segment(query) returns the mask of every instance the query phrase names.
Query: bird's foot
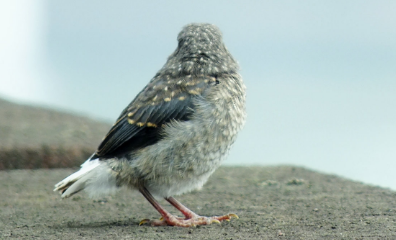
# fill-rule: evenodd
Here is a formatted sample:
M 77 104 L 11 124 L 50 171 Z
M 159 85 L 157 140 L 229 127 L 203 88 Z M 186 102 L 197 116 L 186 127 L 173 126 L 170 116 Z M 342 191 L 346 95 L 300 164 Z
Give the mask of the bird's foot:
M 237 218 L 239 217 L 235 214 L 227 214 L 229 215 L 220 216 L 216 216 L 210 217 L 200 216 L 196 215 L 191 218 L 182 218 L 171 215 L 164 217 L 166 218 L 162 218 L 159 220 L 153 220 L 151 221 L 147 219 L 142 220 L 139 225 L 149 223 L 153 226 L 169 226 L 190 227 L 194 227 L 200 225 L 208 225 L 214 223 L 220 223 L 225 220 L 229 222 L 231 218 Z

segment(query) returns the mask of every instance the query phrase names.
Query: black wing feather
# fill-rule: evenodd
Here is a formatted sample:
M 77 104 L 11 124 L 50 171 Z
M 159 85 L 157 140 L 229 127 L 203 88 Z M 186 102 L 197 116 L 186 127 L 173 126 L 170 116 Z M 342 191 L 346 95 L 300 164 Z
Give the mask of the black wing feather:
M 193 99 L 199 95 L 203 94 L 206 89 L 211 86 L 216 79 L 212 77 L 195 77 L 187 76 L 183 79 L 168 79 L 170 78 L 155 79 L 148 84 L 128 106 L 122 113 L 114 125 L 104 139 L 91 159 L 99 158 L 104 159 L 121 156 L 145 147 L 154 144 L 162 138 L 161 131 L 163 125 L 173 120 L 183 121 L 187 121 L 190 117 L 194 110 Z
M 165 124 L 172 120 L 179 120 L 186 121 L 192 113 L 194 108 L 191 97 L 182 101 L 175 99 L 168 102 L 163 102 L 154 106 L 148 106 L 141 108 L 136 112 L 137 116 L 134 124 L 128 123 L 128 112 L 124 113 L 112 128 L 99 146 L 97 151 L 93 157 L 110 158 L 110 157 L 119 156 L 127 152 L 131 152 L 155 143 L 160 139 L 160 132 L 163 124 Z M 140 123 L 145 124 L 142 126 L 136 125 Z M 153 125 L 150 128 L 148 123 Z

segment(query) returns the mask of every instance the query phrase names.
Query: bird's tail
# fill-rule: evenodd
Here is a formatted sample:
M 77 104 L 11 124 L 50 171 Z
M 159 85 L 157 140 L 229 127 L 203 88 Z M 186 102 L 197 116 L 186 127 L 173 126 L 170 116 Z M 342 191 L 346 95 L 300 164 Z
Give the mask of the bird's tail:
M 81 165 L 81 169 L 66 178 L 55 185 L 54 191 L 58 191 L 62 194 L 62 198 L 66 198 L 71 196 L 85 189 L 89 192 L 92 197 L 98 195 L 108 194 L 116 189 L 115 179 L 112 176 L 106 164 L 98 159 L 88 159 L 85 163 Z

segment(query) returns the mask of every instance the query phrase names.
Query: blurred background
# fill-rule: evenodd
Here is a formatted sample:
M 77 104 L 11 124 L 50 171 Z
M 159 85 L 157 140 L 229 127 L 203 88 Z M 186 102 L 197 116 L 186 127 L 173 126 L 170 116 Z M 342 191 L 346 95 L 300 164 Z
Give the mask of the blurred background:
M 80 1 L 18 0 L 14 1 L 0 1 L 0 98 L 20 103 L 43 106 L 90 117 L 97 120 L 112 123 L 123 109 L 158 71 L 177 45 L 176 36 L 183 26 L 192 22 L 207 22 L 215 24 L 222 30 L 227 47 L 240 64 L 243 77 L 248 88 L 248 121 L 224 165 L 270 165 L 289 164 L 338 175 L 374 185 L 396 189 L 396 1 L 389 1 L 237 1 L 131 1 L 127 0 L 107 1 Z

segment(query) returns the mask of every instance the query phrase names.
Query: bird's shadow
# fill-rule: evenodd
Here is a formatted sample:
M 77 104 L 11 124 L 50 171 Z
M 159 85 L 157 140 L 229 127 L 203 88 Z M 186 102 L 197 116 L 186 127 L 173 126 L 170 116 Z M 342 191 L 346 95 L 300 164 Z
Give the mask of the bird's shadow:
M 93 228 L 114 227 L 139 227 L 140 222 L 133 219 L 128 219 L 130 220 L 110 221 L 92 222 L 84 223 L 76 221 L 71 221 L 61 224 L 53 225 L 47 227 L 55 229 L 76 228 L 86 229 Z

